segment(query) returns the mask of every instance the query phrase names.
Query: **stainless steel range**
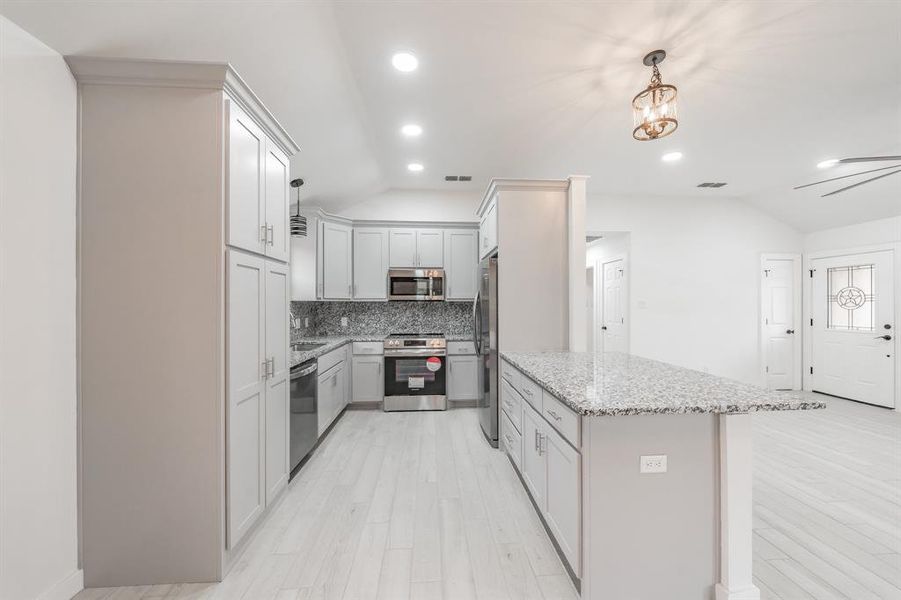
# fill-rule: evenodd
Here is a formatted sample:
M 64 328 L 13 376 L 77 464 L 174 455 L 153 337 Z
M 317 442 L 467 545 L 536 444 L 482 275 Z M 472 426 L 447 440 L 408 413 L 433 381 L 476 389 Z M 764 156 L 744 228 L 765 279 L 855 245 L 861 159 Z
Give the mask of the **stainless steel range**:
M 384 341 L 384 362 L 385 366 L 384 399 L 383 407 L 385 411 L 439 410 L 447 410 L 446 385 L 446 373 L 447 369 L 446 342 L 444 335 L 439 333 L 427 334 L 391 334 Z

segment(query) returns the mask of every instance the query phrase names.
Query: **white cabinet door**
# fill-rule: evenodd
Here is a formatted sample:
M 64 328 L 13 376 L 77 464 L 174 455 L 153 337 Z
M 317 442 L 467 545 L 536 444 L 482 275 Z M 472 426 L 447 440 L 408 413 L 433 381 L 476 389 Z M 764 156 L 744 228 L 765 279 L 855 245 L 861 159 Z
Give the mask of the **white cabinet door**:
M 388 229 L 372 228 L 355 228 L 353 234 L 353 266 L 354 282 L 353 295 L 355 299 L 374 300 L 387 300 L 387 273 L 389 266 L 389 233 Z
M 421 229 L 417 231 L 417 267 L 426 268 L 444 268 L 444 234 L 443 230 L 437 229 Z
M 546 426 L 540 416 L 528 403 L 523 403 L 522 455 L 522 477 L 539 510 L 544 514 L 546 507 L 547 463 L 543 448 L 543 430 Z
M 266 137 L 260 128 L 232 101 L 227 101 L 228 121 L 227 217 L 228 244 L 234 247 L 260 253 L 264 252 L 266 238 L 264 190 L 264 166 Z
M 477 232 L 473 230 L 447 230 L 444 235 L 445 251 L 444 257 L 445 261 L 446 293 L 444 297 L 448 300 L 471 300 L 475 297 L 477 290 L 478 255 Z
M 322 229 L 322 299 L 350 299 L 352 290 L 352 228 L 342 224 L 323 222 Z
M 266 142 L 265 165 L 265 212 L 266 238 L 266 253 L 270 258 L 287 262 L 290 254 L 290 238 L 288 226 L 289 212 L 289 164 L 287 156 L 268 138 Z
M 353 402 L 377 402 L 383 400 L 383 387 L 384 383 L 383 368 L 383 356 L 353 356 L 352 374 L 353 380 Z
M 581 490 L 580 486 L 581 474 L 580 455 L 556 432 L 546 424 L 543 433 L 543 450 L 547 468 L 547 478 L 544 516 L 549 527 L 576 576 L 580 576 L 581 522 L 580 502 Z
M 390 231 L 389 242 L 389 259 L 391 268 L 413 268 L 417 267 L 417 230 L 413 229 L 394 229 Z
M 480 250 L 479 257 L 483 258 L 492 252 L 498 246 L 497 231 L 497 205 L 495 200 L 486 212 L 480 224 Z
M 344 348 L 344 359 L 345 370 L 344 374 L 345 384 L 343 398 L 342 408 L 346 407 L 351 402 L 352 396 L 353 379 L 352 378 L 353 371 L 352 366 L 352 344 L 347 344 Z
M 468 356 L 451 356 L 447 357 L 448 365 L 448 377 L 447 386 L 448 400 L 479 400 L 478 376 L 479 361 L 477 355 Z
M 290 332 L 288 320 L 288 301 L 290 285 L 288 265 L 266 260 L 265 289 L 266 319 L 266 359 L 270 361 L 265 400 L 266 410 L 266 451 L 265 455 L 266 489 L 266 504 L 270 504 L 287 483 L 288 478 L 289 444 L 288 436 L 289 426 L 289 374 L 288 351 Z
M 331 422 L 334 410 L 335 384 L 338 372 L 334 369 L 325 374 L 319 376 L 318 383 L 317 399 L 318 435 L 321 437 Z
M 265 259 L 230 249 L 228 253 L 227 294 L 227 325 L 229 334 L 227 352 L 228 378 L 226 463 L 227 469 L 227 546 L 234 548 L 264 508 L 265 503 L 264 482 L 264 450 L 263 442 L 265 434 L 264 409 L 266 392 L 265 379 Z

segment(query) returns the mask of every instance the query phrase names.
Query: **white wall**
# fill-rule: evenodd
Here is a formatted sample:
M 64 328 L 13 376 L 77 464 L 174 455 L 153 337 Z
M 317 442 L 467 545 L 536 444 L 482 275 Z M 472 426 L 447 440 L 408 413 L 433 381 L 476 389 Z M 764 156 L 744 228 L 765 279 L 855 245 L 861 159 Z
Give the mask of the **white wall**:
M 59 55 L 9 21 L 0 16 L 0 598 L 7 600 L 68 598 L 81 588 L 82 577 L 77 565 L 76 384 L 76 86 L 67 66 Z
M 901 216 L 887 218 L 848 226 L 829 229 L 808 233 L 804 238 L 804 252 L 813 252 L 834 250 L 889 243 L 901 242 Z
M 759 368 L 759 254 L 766 252 L 801 252 L 801 235 L 792 228 L 737 200 L 718 198 L 646 198 L 593 196 L 589 196 L 586 230 L 630 232 L 630 351 L 635 354 L 751 383 L 762 383 Z
M 392 189 L 370 197 L 335 213 L 356 220 L 373 219 L 377 220 L 474 222 L 479 220 L 475 213 L 482 198 L 482 192 L 467 192 L 424 190 L 410 190 Z

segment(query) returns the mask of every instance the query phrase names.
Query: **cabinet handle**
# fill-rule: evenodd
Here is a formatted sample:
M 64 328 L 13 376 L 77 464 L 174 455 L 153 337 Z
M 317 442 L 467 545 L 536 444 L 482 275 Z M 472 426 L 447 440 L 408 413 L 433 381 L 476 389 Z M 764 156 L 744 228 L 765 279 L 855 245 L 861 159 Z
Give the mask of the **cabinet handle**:
M 267 236 L 266 234 L 268 246 L 274 246 L 274 226 L 270 224 L 267 224 L 266 228 Z
M 275 372 L 274 365 L 275 359 L 276 358 L 272 357 L 269 360 L 270 366 L 270 370 L 269 377 L 274 377 Z
M 540 434 L 538 430 L 537 429 L 535 430 L 534 443 L 536 452 L 539 452 L 540 455 L 539 444 L 540 444 L 539 440 Z
M 260 226 L 260 241 L 264 243 L 264 244 L 268 242 L 268 230 L 266 224 Z
M 539 443 L 538 452 L 539 456 L 540 456 L 546 453 L 546 444 L 547 436 L 539 434 Z
M 264 380 L 268 378 L 268 359 L 261 363 L 261 379 Z
M 560 421 L 562 418 L 554 411 L 550 409 L 546 409 L 546 412 L 551 416 L 557 421 Z

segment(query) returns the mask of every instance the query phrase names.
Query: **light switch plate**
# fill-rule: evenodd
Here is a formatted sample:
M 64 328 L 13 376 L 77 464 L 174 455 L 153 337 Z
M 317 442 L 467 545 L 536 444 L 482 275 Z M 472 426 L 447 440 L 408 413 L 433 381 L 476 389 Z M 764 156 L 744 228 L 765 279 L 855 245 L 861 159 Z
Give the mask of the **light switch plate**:
M 667 455 L 642 455 L 640 458 L 640 473 L 667 473 Z

